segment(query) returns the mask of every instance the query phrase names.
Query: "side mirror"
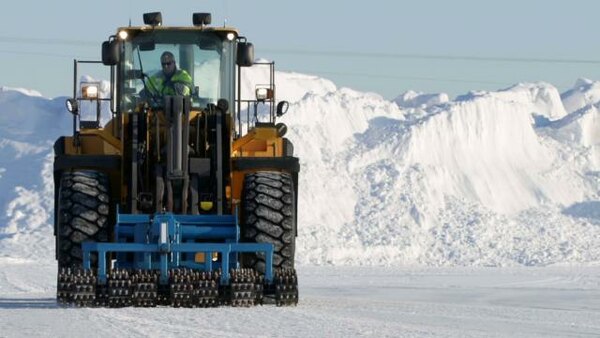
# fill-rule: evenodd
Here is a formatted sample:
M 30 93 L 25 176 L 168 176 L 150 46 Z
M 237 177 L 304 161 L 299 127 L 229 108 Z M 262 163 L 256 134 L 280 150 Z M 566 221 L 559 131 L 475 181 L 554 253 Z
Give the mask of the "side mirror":
M 237 45 L 237 64 L 242 67 L 249 67 L 253 65 L 254 61 L 254 51 L 253 44 L 248 42 L 239 42 Z
M 119 60 L 119 44 L 117 40 L 113 40 L 111 41 L 107 41 L 103 42 L 102 47 L 102 60 L 103 64 L 109 66 L 116 65 Z
M 287 101 L 281 101 L 277 104 L 276 115 L 279 117 L 287 113 L 289 106 L 289 102 Z

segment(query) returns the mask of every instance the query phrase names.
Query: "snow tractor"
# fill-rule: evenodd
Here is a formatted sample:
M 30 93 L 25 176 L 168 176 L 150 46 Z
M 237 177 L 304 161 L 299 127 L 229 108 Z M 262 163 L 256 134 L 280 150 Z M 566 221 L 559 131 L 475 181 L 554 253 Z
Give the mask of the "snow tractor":
M 144 26 L 120 28 L 102 44 L 102 61 L 74 60 L 74 96 L 66 100 L 66 108 L 73 116 L 73 135 L 60 137 L 54 145 L 55 220 L 54 229 L 57 263 L 57 302 L 64 305 L 112 307 L 168 305 L 176 307 L 251 306 L 265 303 L 280 306 L 296 305 L 298 301 L 297 276 L 294 267 L 295 241 L 297 234 L 297 210 L 299 159 L 293 156 L 293 144 L 284 136 L 288 128 L 275 120 L 287 112 L 287 101 L 275 102 L 274 62 L 255 62 L 253 45 L 234 28 L 212 26 L 210 13 L 194 13 L 189 27 L 163 27 L 161 12 L 144 13 Z M 79 66 L 92 63 L 107 66 L 110 82 L 78 81 Z M 246 85 L 250 66 L 263 67 L 264 84 Z M 93 113 L 84 115 L 86 106 Z

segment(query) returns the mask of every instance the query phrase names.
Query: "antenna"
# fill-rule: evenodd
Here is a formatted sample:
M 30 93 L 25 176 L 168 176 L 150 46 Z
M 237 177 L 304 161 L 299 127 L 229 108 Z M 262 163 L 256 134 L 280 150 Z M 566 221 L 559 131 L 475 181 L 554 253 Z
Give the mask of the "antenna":
M 129 27 L 131 27 L 131 15 L 132 9 L 131 4 L 131 0 L 129 0 Z
M 229 5 L 227 0 L 225 0 L 221 3 L 223 4 L 225 17 L 223 27 L 226 27 L 228 21 L 229 13 Z

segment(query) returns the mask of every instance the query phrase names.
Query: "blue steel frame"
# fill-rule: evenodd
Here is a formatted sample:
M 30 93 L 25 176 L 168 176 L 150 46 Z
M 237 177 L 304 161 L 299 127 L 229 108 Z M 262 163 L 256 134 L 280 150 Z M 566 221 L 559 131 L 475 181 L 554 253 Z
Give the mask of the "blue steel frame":
M 229 285 L 229 267 L 238 267 L 238 253 L 247 252 L 264 253 L 266 266 L 265 279 L 270 284 L 273 280 L 273 245 L 269 243 L 240 243 L 238 219 L 237 215 L 177 215 L 170 213 L 158 213 L 153 215 L 143 214 L 117 214 L 117 223 L 115 229 L 115 243 L 86 242 L 82 244 L 84 269 L 91 269 L 91 252 L 98 252 L 98 283 L 105 284 L 107 280 L 107 252 L 116 253 L 115 268 L 153 269 L 160 270 L 160 284 L 168 284 L 168 269 L 182 267 L 210 271 L 221 268 L 221 284 Z M 204 262 L 195 262 L 195 253 L 204 253 Z M 220 253 L 220 261 L 212 261 L 213 253 Z

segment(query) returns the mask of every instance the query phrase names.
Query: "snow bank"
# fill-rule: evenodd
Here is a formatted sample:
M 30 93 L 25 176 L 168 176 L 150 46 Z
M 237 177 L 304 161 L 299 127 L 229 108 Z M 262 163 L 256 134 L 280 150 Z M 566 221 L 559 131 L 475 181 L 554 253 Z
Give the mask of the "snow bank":
M 594 135 L 598 124 L 591 120 L 592 113 L 580 116 L 570 116 L 564 108 L 557 90 L 547 83 L 517 85 L 497 92 L 474 92 L 451 101 L 431 104 L 406 104 L 409 108 L 392 105 L 375 96 L 344 89 L 322 95 L 308 95 L 291 108 L 292 112 L 283 119 L 290 127 L 290 134 L 302 163 L 299 236 L 300 261 L 318 264 L 347 264 L 510 265 L 517 264 L 534 265 L 570 261 L 593 261 L 599 258 L 600 231 L 594 224 L 597 215 L 571 210 L 587 210 L 591 207 L 576 208 L 584 201 L 596 201 L 598 176 L 588 174 L 597 171 L 594 152 L 585 146 L 591 142 L 584 135 Z M 567 118 L 580 129 L 580 141 L 567 145 L 559 136 L 566 131 L 559 123 Z M 574 164 L 566 154 L 577 151 L 582 163 Z M 539 127 L 534 123 L 536 116 L 542 116 L 550 123 Z
M 9 89 L 4 86 L 0 92 L 0 169 L 0 226 L 0 256 L 27 257 L 37 256 L 52 260 L 53 254 L 52 222 L 53 216 L 52 146 L 57 136 L 70 133 L 72 117 L 64 107 L 64 98 L 49 99 L 41 97 L 38 93 L 23 89 Z
M 393 100 L 399 107 L 404 108 L 417 108 L 426 109 L 432 106 L 448 102 L 449 98 L 446 93 L 432 94 L 426 94 L 421 92 L 417 92 L 410 90 L 400 95 Z
M 590 262 L 600 260 L 600 215 L 597 211 L 600 176 L 598 151 L 600 83 L 579 79 L 574 88 L 560 95 L 554 86 L 546 83 L 519 84 L 496 92 L 472 92 L 450 101 L 446 94 L 403 93 L 391 103 L 378 95 L 337 87 L 331 81 L 304 74 L 276 72 L 276 98 L 290 101 L 289 112 L 279 120 L 288 125 L 288 135 L 301 162 L 297 259 L 301 264 L 366 265 L 542 265 L 567 262 Z M 51 145 L 56 136 L 70 133 L 70 115 L 63 109 L 64 99 L 51 100 L 19 90 L 2 90 L 0 96 L 0 188 L 9 193 L 0 196 L 0 255 L 23 257 L 38 255 L 52 257 L 52 216 Z M 254 80 L 243 82 L 244 94 L 252 96 L 257 85 L 268 83 L 268 67 L 254 67 L 243 71 Z
M 594 81 L 587 79 L 578 79 L 574 85 L 574 87 L 561 95 L 562 101 L 567 112 L 572 113 L 586 106 L 600 102 L 600 82 Z
M 543 177 L 551 170 L 556 159 L 552 149 L 542 144 L 531 122 L 532 112 L 549 112 L 550 117 L 560 115 L 552 96 L 539 94 L 556 92 L 541 85 L 539 87 L 514 87 L 509 90 L 493 93 L 484 93 L 449 104 L 442 109 L 436 109 L 428 116 L 409 126 L 410 138 L 402 144 L 397 163 L 408 167 L 418 165 L 425 171 L 424 181 L 426 198 L 426 204 L 438 209 L 443 207 L 445 196 L 459 196 L 479 203 L 499 213 L 512 213 L 538 206 L 546 201 L 567 204 L 582 198 L 580 190 L 570 188 L 572 180 L 577 180 L 577 174 L 572 177 Z M 389 158 L 391 154 L 383 151 L 382 158 Z

